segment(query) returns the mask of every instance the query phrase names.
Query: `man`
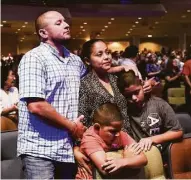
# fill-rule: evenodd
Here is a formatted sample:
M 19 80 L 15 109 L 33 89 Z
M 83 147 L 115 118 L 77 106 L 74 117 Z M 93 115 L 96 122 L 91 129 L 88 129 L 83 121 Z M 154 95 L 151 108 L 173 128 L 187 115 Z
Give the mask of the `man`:
M 137 67 L 136 60 L 137 62 L 137 55 L 139 51 L 138 52 L 138 47 L 133 45 L 129 45 L 131 46 L 128 46 L 125 50 L 123 54 L 123 58 L 119 61 L 119 64 L 123 66 L 130 66 L 135 68 L 133 69 L 136 74 L 137 75 L 140 77 L 138 78 L 142 80 L 142 76 Z
M 191 114 L 191 47 L 189 50 L 188 48 L 187 55 L 187 60 L 184 64 L 182 72 L 183 76 L 184 74 L 185 80 L 185 93 L 186 105 L 189 113 Z
M 183 133 L 182 129 L 174 112 L 168 103 L 160 98 L 152 96 L 148 94 L 144 94 L 143 88 L 141 82 L 138 77 L 136 77 L 134 72 L 130 70 L 130 71 L 126 72 L 122 72 L 119 76 L 118 81 L 118 86 L 121 92 L 126 98 L 128 105 L 128 113 L 130 117 L 130 122 L 134 137 L 139 143 L 143 150 L 150 150 L 152 144 L 161 144 L 172 141 L 182 137 Z
M 58 12 L 54 11 L 49 11 L 42 14 L 37 18 L 35 23 L 37 33 L 40 38 L 41 44 L 37 47 L 26 53 L 20 62 L 18 74 L 19 74 L 19 89 L 20 93 L 19 116 L 18 139 L 18 156 L 21 156 L 23 162 L 25 175 L 27 179 L 50 179 L 54 178 L 71 179 L 75 177 L 75 167 L 72 146 L 73 148 L 73 138 L 77 139 L 81 137 L 84 130 L 83 124 L 79 121 L 83 119 L 83 115 L 77 118 L 78 110 L 78 102 L 80 79 L 84 74 L 86 70 L 80 58 L 76 55 L 72 54 L 61 44 L 70 38 L 70 32 L 69 25 L 65 22 L 65 18 Z

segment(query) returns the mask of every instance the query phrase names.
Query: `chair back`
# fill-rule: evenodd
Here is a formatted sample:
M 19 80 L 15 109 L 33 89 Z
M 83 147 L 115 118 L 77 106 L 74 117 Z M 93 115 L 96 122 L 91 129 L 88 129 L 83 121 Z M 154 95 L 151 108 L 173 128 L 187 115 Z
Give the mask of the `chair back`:
M 187 133 L 189 134 L 185 134 L 182 140 L 178 142 L 171 143 L 168 149 L 168 155 L 169 159 L 168 160 L 169 172 L 170 178 L 175 179 L 191 179 L 191 133 Z
M 110 178 L 117 179 L 125 179 L 123 178 L 130 179 L 143 179 L 143 177 L 146 179 L 166 179 L 164 175 L 163 165 L 162 158 L 160 152 L 157 147 L 153 146 L 152 146 L 151 150 L 147 152 L 145 152 L 146 158 L 147 156 L 148 163 L 144 168 L 136 169 L 124 169 L 124 171 L 122 171 L 120 175 L 122 177 L 119 177 L 119 175 L 115 177 L 103 177 L 97 169 L 94 169 L 93 178 L 96 179 L 105 179 L 103 178 L 112 179 Z M 107 157 L 120 158 L 124 157 L 123 156 L 122 154 L 123 152 L 121 149 L 120 151 L 108 152 L 106 153 Z
M 183 88 L 169 88 L 168 91 L 168 100 L 169 104 L 174 105 L 181 105 L 185 104 L 185 89 Z
M 185 113 L 176 113 L 176 117 L 177 117 L 183 129 L 184 133 L 184 134 L 191 133 L 191 116 L 189 114 Z
M 20 179 L 24 177 L 24 174 L 22 170 L 22 163 L 20 157 L 17 157 L 17 138 L 18 132 L 16 129 L 15 131 L 11 131 L 1 132 L 1 179 Z

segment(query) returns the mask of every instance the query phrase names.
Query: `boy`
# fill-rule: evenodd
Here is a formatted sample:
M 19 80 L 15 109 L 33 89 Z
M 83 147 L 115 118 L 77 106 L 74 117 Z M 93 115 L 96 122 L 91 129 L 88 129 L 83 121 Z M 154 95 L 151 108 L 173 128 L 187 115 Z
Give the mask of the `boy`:
M 156 144 L 155 145 L 164 143 L 169 142 L 182 137 L 183 133 L 182 129 L 176 116 L 175 113 L 168 103 L 160 98 L 144 94 L 141 82 L 138 77 L 136 77 L 134 72 L 131 70 L 127 72 L 121 72 L 118 77 L 118 87 L 123 95 L 125 96 L 128 104 L 128 114 L 130 117 L 130 122 L 134 137 L 139 142 L 141 149 L 146 151 L 151 149 L 152 144 Z
M 118 108 L 115 104 L 107 103 L 100 106 L 94 113 L 93 119 L 94 125 L 87 129 L 83 136 L 80 147 L 81 152 L 85 154 L 92 162 L 101 173 L 101 174 L 105 175 L 109 177 L 108 175 L 117 174 L 123 169 L 136 168 L 146 165 L 147 161 L 145 156 L 140 150 L 137 144 L 127 133 L 121 131 L 123 121 L 122 117 Z M 78 167 L 78 171 L 76 179 L 93 179 L 92 172 L 90 175 L 83 167 Z M 123 157 L 115 159 L 106 157 L 106 152 L 111 151 L 116 151 L 120 149 L 124 149 L 123 153 Z M 116 177 L 120 178 L 120 174 Z M 129 173 L 125 173 L 126 175 Z

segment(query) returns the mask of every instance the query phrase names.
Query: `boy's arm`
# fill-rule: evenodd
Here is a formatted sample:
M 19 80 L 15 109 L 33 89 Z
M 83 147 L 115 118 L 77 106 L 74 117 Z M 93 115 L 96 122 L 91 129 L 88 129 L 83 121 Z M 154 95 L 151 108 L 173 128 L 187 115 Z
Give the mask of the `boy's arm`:
M 106 161 L 106 153 L 103 151 L 98 151 L 96 152 L 95 152 L 91 154 L 90 153 L 90 158 L 95 166 L 96 166 L 103 175 L 106 175 L 107 173 L 102 167 L 102 166 Z
M 125 168 L 138 168 L 146 165 L 147 164 L 147 160 L 146 156 L 142 153 L 138 155 L 132 155 L 131 157 L 123 158 L 113 159 L 111 158 L 107 158 L 105 163 L 102 165 L 102 169 L 108 173 L 112 173 L 118 170 L 118 169 Z
M 162 134 L 153 136 L 151 137 L 146 138 L 142 138 L 139 143 L 141 149 L 147 151 L 149 151 L 151 148 L 152 144 L 159 144 L 170 141 L 174 141 L 173 140 L 181 138 L 183 134 L 183 131 L 182 130 L 174 131 L 170 131 L 172 130 L 168 131 Z

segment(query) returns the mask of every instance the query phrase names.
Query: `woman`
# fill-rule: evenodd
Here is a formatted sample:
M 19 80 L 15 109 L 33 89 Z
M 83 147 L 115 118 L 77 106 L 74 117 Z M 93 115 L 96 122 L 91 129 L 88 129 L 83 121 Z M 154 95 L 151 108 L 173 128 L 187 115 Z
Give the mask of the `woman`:
M 3 116 L 11 119 L 15 121 L 17 121 L 17 113 L 18 109 L 17 104 L 19 100 L 18 88 L 14 87 L 15 83 L 15 79 L 16 79 L 14 74 L 12 70 L 7 66 L 8 67 L 2 67 L 1 72 L 1 93 L 0 106 L 1 116 Z
M 167 98 L 168 94 L 167 93 L 169 88 L 176 88 L 180 87 L 181 83 L 180 85 L 181 79 L 181 72 L 178 66 L 178 61 L 174 58 L 171 57 L 168 61 L 164 75 L 165 75 L 165 82 L 163 96 L 164 94 L 164 98 L 167 102 Z
M 111 55 L 106 45 L 102 40 L 97 39 L 93 39 L 86 42 L 83 46 L 81 56 L 84 61 L 87 65 L 89 70 L 88 74 L 83 78 L 81 82 L 79 102 L 79 114 L 84 114 L 84 125 L 88 127 L 92 125 L 92 117 L 95 109 L 97 109 L 101 104 L 110 102 L 117 104 L 122 114 L 124 121 L 123 130 L 129 133 L 131 132 L 129 125 L 129 121 L 127 113 L 127 108 L 125 99 L 118 89 L 116 84 L 116 80 L 117 80 L 116 76 L 108 73 L 111 67 L 112 62 Z

